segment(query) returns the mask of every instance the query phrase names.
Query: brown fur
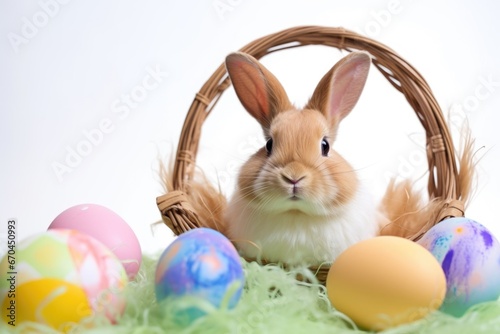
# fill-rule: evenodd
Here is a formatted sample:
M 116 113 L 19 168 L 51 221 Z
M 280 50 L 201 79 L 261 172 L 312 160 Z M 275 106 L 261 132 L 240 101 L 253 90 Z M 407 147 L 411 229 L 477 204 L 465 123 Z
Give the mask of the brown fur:
M 328 115 L 324 114 L 330 121 L 331 127 L 337 127 L 339 122 L 351 111 L 350 107 L 356 104 L 365 82 L 367 76 L 370 63 L 368 54 L 364 52 L 351 53 L 349 56 L 343 58 L 332 67 L 321 79 L 306 106 L 305 109 L 312 109 L 321 111 L 326 114 L 328 110 L 336 109 L 335 113 Z M 357 62 L 360 66 L 353 69 L 352 67 L 348 68 L 342 67 L 348 62 Z M 339 85 L 335 79 L 342 76 L 349 78 L 347 83 L 342 81 Z M 344 110 L 341 105 L 350 106 Z
M 191 205 L 196 213 L 202 226 L 214 229 L 226 235 L 226 226 L 223 217 L 227 203 L 226 197 L 222 193 L 219 188 L 217 190 L 200 170 L 193 180 L 188 181 L 186 185 L 188 201 Z M 167 168 L 160 160 L 160 174 L 162 178 L 164 190 L 167 193 L 174 190 L 172 178 L 173 172 L 173 166 L 172 164 Z
M 463 136 L 460 150 L 461 154 L 459 160 L 459 165 L 460 167 L 458 181 L 458 188 L 465 206 L 467 207 L 474 194 L 475 178 L 476 161 L 474 163 L 475 146 L 475 142 L 470 131 L 469 127 L 463 126 L 462 131 L 465 135 Z
M 247 74 L 232 78 L 232 83 L 235 89 L 236 94 L 245 108 L 262 126 L 266 137 L 271 124 L 271 120 L 277 111 L 291 109 L 292 107 L 287 95 L 278 79 L 268 70 L 248 54 L 239 53 L 228 56 L 226 60 L 226 64 L 228 71 L 236 71 Z M 258 81 L 251 75 L 255 72 L 254 66 L 257 66 L 262 76 Z
M 386 221 L 382 223 L 380 235 L 392 235 L 410 238 L 420 231 L 427 231 L 435 222 L 437 214 L 446 201 L 441 199 L 428 200 L 426 196 L 414 190 L 410 179 L 397 183 L 393 180 L 389 184 L 380 205 L 381 213 L 386 217 Z M 227 202 L 226 197 L 205 178 L 204 174 L 200 173 L 196 178 L 188 183 L 189 190 L 188 198 L 204 227 L 214 228 L 227 236 L 227 225 L 223 218 Z M 471 199 L 474 180 L 475 165 L 473 161 L 474 147 L 474 142 L 468 132 L 464 141 L 459 160 L 460 172 L 457 180 L 461 195 L 461 199 L 466 207 Z M 171 177 L 173 169 L 171 165 L 168 169 L 161 163 L 160 171 L 166 193 L 173 190 Z M 239 188 L 251 187 L 255 175 L 251 176 L 249 172 L 248 178 L 240 178 Z M 255 155 L 265 159 L 265 152 L 263 148 Z M 249 170 L 255 171 L 254 166 L 247 166 Z M 243 175 L 250 171 L 242 170 Z M 349 189 L 347 184 L 343 189 Z M 257 164 L 258 159 L 253 159 Z
M 275 143 L 272 156 L 268 157 L 263 147 L 243 165 L 238 182 L 238 187 L 246 200 L 253 203 L 266 202 L 269 196 L 283 196 L 282 191 L 287 185 L 280 175 L 289 179 L 302 179 L 301 188 L 307 195 L 329 200 L 328 207 L 340 207 L 350 202 L 355 195 L 358 188 L 358 181 L 357 176 L 352 167 L 344 158 L 331 148 L 328 158 L 318 159 L 321 155 L 319 143 L 324 136 L 333 137 L 325 118 L 319 111 L 309 109 L 299 110 L 294 109 L 281 112 L 273 120 L 270 131 Z M 266 191 L 255 189 L 257 179 L 268 186 Z M 332 189 L 338 189 L 333 194 Z
M 428 199 L 413 189 L 412 183 L 408 180 L 398 183 L 393 180 L 389 184 L 380 206 L 381 211 L 387 218 L 387 224 L 381 228 L 381 235 L 394 235 L 412 239 L 418 238 L 436 223 L 438 219 L 437 215 L 446 204 L 446 199 L 438 198 Z M 474 148 L 474 142 L 468 129 L 464 129 L 465 133 L 459 155 L 459 172 L 457 182 L 458 193 L 462 196 L 460 199 L 466 207 L 471 197 L 474 182 L 475 164 L 473 160 Z

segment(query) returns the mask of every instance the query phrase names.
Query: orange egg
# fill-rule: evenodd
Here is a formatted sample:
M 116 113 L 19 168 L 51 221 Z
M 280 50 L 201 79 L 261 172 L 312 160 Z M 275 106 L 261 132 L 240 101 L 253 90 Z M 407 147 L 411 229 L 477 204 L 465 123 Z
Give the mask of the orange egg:
M 327 293 L 332 304 L 336 309 L 349 317 L 361 328 L 371 330 L 381 330 L 420 319 L 440 307 L 444 299 L 446 291 L 446 278 L 440 265 L 431 253 L 418 244 L 403 238 L 391 236 L 380 236 L 357 243 L 341 253 L 330 269 L 327 279 Z

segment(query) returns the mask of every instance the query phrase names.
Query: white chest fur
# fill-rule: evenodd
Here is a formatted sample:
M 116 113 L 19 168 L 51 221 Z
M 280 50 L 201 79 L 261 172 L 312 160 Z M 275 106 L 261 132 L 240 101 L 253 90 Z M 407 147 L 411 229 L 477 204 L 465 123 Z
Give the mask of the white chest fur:
M 229 205 L 226 217 L 229 224 L 229 235 L 232 241 L 236 242 L 240 251 L 243 256 L 254 258 L 261 257 L 268 260 L 290 264 L 312 264 L 331 263 L 343 251 L 351 245 L 368 238 L 373 237 L 377 234 L 378 214 L 371 198 L 362 192 L 358 192 L 354 199 L 338 210 L 334 216 L 312 216 L 297 212 L 291 212 L 276 214 L 261 212 L 245 201 L 236 194 Z

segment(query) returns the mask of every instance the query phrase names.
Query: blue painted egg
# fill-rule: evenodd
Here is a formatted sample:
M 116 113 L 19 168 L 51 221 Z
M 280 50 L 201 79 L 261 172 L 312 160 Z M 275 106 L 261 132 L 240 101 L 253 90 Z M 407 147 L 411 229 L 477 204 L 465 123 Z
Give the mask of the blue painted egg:
M 227 303 L 227 308 L 234 308 L 239 301 L 244 283 L 244 274 L 239 255 L 230 241 L 220 233 L 214 230 L 206 228 L 196 228 L 177 237 L 165 250 L 160 257 L 156 270 L 155 281 L 155 287 L 156 297 L 159 302 L 170 297 L 175 304 L 175 297 L 194 297 L 209 303 L 218 308 Z M 203 310 L 194 306 L 190 306 L 185 309 L 179 310 L 176 314 L 189 322 L 206 314 Z
M 441 264 L 447 280 L 447 293 L 441 309 L 442 311 L 455 316 L 462 316 L 470 306 L 483 302 L 497 300 L 500 295 L 500 244 L 494 236 L 481 224 L 473 220 L 461 217 L 444 220 L 430 229 L 418 242 L 432 253 Z

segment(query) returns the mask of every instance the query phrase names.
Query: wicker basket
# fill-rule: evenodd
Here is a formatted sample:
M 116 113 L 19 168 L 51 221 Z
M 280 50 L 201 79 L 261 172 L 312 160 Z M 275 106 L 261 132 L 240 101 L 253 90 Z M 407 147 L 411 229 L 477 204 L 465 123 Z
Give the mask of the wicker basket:
M 373 64 L 395 88 L 403 94 L 415 112 L 426 132 L 429 175 L 428 184 L 429 199 L 442 199 L 444 204 L 436 214 L 437 219 L 407 238 L 417 240 L 429 228 L 448 217 L 463 216 L 464 212 L 461 190 L 457 180 L 459 176 L 453 143 L 441 110 L 427 83 L 415 69 L 390 48 L 374 40 L 345 29 L 314 26 L 304 26 L 292 28 L 260 38 L 244 46 L 240 51 L 247 53 L 259 59 L 269 53 L 307 45 L 325 45 L 348 51 L 363 50 L 371 54 Z M 197 216 L 187 199 L 185 183 L 193 177 L 195 163 L 202 125 L 223 93 L 231 84 L 225 68 L 225 64 L 221 64 L 196 95 L 186 117 L 177 150 L 173 174 L 173 191 L 157 198 L 157 204 L 164 222 L 177 235 L 200 226 Z M 329 266 L 311 267 L 320 282 L 325 282 Z

